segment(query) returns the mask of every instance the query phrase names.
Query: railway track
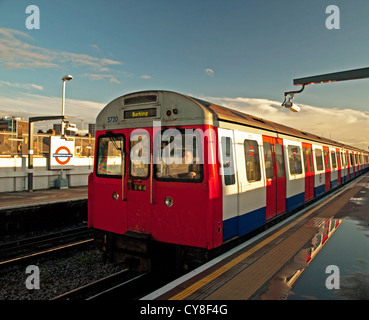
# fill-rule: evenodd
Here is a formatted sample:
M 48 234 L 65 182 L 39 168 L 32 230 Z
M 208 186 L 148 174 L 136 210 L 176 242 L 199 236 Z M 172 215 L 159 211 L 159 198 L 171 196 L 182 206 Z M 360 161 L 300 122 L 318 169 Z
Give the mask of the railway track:
M 8 266 L 12 264 L 26 262 L 33 258 L 51 254 L 61 251 L 88 245 L 93 243 L 93 231 L 85 227 L 79 227 L 71 230 L 53 233 L 10 242 L 0 245 L 0 266 Z
M 124 270 L 75 289 L 53 298 L 50 300 L 103 300 L 108 299 L 131 300 L 137 299 L 142 293 L 142 288 L 149 278 L 149 274 L 147 273 L 140 274 L 125 268 Z

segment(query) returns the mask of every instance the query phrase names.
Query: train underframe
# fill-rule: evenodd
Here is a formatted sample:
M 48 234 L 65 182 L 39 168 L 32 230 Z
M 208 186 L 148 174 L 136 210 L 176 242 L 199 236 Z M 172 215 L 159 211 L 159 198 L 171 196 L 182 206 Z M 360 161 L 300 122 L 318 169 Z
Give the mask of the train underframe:
M 172 272 L 179 274 L 195 268 L 208 261 L 212 251 L 205 248 L 201 248 L 165 243 L 152 240 L 151 235 L 132 231 L 128 231 L 122 235 L 110 232 L 95 229 L 95 245 L 102 253 L 104 262 L 112 262 L 142 273 L 147 272 Z

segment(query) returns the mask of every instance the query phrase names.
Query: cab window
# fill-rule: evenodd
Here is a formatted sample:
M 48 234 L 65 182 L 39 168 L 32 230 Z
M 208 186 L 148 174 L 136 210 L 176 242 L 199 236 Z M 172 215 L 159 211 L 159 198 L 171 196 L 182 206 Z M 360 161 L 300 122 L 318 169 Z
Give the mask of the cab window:
M 106 177 L 116 178 L 121 177 L 122 171 L 122 152 L 124 149 L 124 135 L 118 135 L 111 134 L 98 137 L 97 157 L 96 162 L 96 172 L 97 176 Z
M 195 182 L 200 182 L 203 178 L 203 173 L 201 137 L 197 131 L 189 130 L 168 129 L 155 135 L 154 149 L 155 178 L 162 181 Z
M 149 175 L 150 155 L 150 136 L 146 133 L 132 133 L 130 139 L 130 174 L 132 178 L 147 179 Z

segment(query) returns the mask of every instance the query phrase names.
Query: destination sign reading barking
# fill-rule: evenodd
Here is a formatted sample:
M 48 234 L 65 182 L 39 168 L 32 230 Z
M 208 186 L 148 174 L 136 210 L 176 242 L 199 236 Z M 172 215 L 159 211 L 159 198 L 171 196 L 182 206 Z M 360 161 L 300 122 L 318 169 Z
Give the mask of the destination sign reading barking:
M 156 108 L 148 108 L 146 109 L 140 109 L 124 111 L 124 118 L 127 119 L 137 118 L 152 117 L 156 116 Z

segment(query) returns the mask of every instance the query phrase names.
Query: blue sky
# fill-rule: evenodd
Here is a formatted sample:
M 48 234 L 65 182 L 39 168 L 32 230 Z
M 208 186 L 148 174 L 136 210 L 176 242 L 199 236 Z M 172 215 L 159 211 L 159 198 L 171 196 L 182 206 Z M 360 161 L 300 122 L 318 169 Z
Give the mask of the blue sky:
M 369 35 L 369 2 L 365 0 L 341 1 L 303 0 L 232 0 L 228 1 L 208 0 L 151 0 L 117 1 L 68 0 L 60 1 L 0 0 L 0 110 L 18 110 L 19 112 L 60 114 L 61 106 L 61 77 L 66 74 L 74 75 L 74 79 L 67 84 L 66 93 L 67 97 L 66 112 L 78 117 L 94 118 L 103 106 L 118 96 L 131 92 L 149 89 L 171 90 L 213 100 L 249 112 L 250 99 L 266 99 L 273 110 L 265 115 L 273 120 L 277 110 L 287 119 L 287 125 L 298 125 L 301 119 L 293 118 L 281 108 L 276 109 L 276 102 L 282 103 L 284 91 L 294 90 L 293 79 L 318 74 L 368 67 Z M 346 109 L 362 112 L 357 117 L 367 117 L 369 79 L 330 84 L 308 86 L 302 94 L 296 96 L 295 103 L 326 109 L 332 109 L 332 115 Z M 334 4 L 340 8 L 340 30 L 327 30 L 325 23 L 329 15 L 325 13 L 327 6 Z M 25 11 L 29 4 L 37 5 L 40 11 L 40 29 L 27 30 L 25 23 L 28 16 Z M 315 133 L 335 136 L 331 127 Z M 259 103 L 254 112 L 262 117 L 262 110 Z M 319 127 L 313 125 L 302 129 L 319 131 Z

